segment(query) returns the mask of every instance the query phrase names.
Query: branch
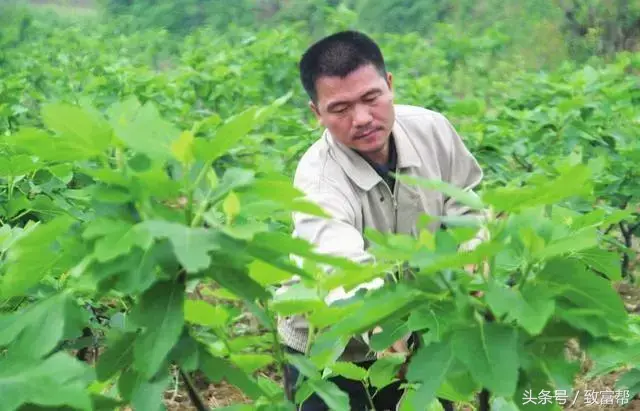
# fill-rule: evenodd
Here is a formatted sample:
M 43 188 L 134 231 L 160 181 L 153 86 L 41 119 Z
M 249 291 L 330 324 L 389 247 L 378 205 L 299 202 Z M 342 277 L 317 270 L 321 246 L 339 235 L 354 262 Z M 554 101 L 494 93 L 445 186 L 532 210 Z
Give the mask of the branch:
M 185 383 L 187 390 L 188 395 L 191 401 L 195 407 L 198 411 L 208 411 L 209 409 L 204 403 L 202 399 L 195 388 L 189 376 L 185 373 L 181 367 L 179 367 L 179 371 L 180 375 Z

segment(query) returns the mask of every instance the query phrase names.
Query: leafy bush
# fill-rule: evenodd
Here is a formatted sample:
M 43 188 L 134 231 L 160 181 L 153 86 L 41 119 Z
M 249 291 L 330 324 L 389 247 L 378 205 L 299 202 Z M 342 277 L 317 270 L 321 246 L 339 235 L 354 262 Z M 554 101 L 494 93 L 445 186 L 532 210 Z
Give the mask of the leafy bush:
M 348 409 L 345 396 L 326 377 L 345 374 L 379 388 L 393 381 L 402 359 L 388 356 L 366 372 L 335 360 L 348 337 L 381 323 L 387 331 L 372 338 L 375 349 L 387 347 L 399 332 L 417 331 L 424 343 L 408 366 L 409 391 L 402 408 L 428 404 L 436 395 L 468 404 L 484 388 L 491 393 L 494 408 L 527 409 L 522 400 L 528 392 L 571 390 L 580 365 L 564 356 L 566 343 L 575 340 L 594 363 L 593 376 L 629 368 L 616 385 L 637 393 L 640 339 L 638 317 L 628 315 L 613 286 L 633 279 L 633 242 L 640 226 L 637 165 L 640 149 L 634 132 L 640 117 L 639 54 L 620 54 L 614 62 L 581 66 L 571 63 L 548 73 L 528 73 L 516 62 L 487 57 L 504 45 L 502 36 L 488 30 L 482 38 L 467 38 L 444 25 L 431 41 L 415 35 L 386 34 L 378 36 L 395 76 L 397 101 L 437 109 L 450 117 L 487 173 L 477 200 L 435 182 L 403 181 L 445 191 L 473 207 L 491 210 L 485 226 L 492 238 L 472 253 L 457 253 L 457 246 L 481 228 L 464 219 L 445 219 L 451 229 L 432 233 L 423 228 L 418 238 L 367 231 L 378 265 L 372 267 L 315 254 L 307 243 L 289 238 L 291 210 L 323 214 L 316 206 L 303 201 L 289 182 L 298 158 L 317 136 L 318 129 L 306 108 L 294 63 L 313 36 L 297 24 L 259 32 L 235 29 L 222 38 L 206 27 L 178 39 L 160 28 L 127 35 L 111 24 L 60 26 L 34 18 L 35 28 L 4 52 L 0 74 L 0 308 L 0 378 L 4 409 L 39 408 L 111 409 L 120 404 L 151 410 L 163 408 L 162 394 L 171 380 L 179 378 L 196 392 L 195 375 L 213 383 L 224 380 L 240 388 L 252 403 L 247 409 L 293 409 L 279 385 L 256 371 L 279 370 L 285 360 L 294 362 L 309 379 L 301 393 L 316 391 L 336 409 Z M 310 359 L 285 355 L 277 341 L 274 315 L 305 314 L 315 327 Z M 327 291 L 339 286 L 350 287 L 394 269 L 404 280 L 336 306 L 323 303 Z M 293 275 L 301 276 L 301 284 L 275 296 L 276 285 Z M 460 267 L 485 262 L 488 275 L 469 277 Z M 290 263 L 290 253 L 306 257 L 303 268 Z M 95 367 L 82 361 L 90 350 L 98 352 Z M 15 33 L 21 22 L 15 19 L 0 32 Z M 323 276 L 322 265 L 336 266 L 335 276 Z M 352 15 L 345 11 L 338 24 L 348 24 Z M 247 326 L 247 313 L 258 325 Z

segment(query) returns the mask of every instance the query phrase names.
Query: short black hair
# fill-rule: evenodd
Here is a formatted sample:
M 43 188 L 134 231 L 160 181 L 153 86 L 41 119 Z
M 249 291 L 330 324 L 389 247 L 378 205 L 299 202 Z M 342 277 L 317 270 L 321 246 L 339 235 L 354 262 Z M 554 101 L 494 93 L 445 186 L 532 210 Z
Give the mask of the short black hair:
M 382 77 L 386 77 L 386 68 L 382 53 L 378 45 L 369 37 L 363 33 L 350 30 L 335 33 L 320 40 L 309 47 L 300 60 L 299 66 L 302 85 L 312 101 L 317 102 L 317 96 L 316 83 L 317 79 L 323 76 L 337 76 L 344 77 L 359 68 L 368 64 L 373 64 Z

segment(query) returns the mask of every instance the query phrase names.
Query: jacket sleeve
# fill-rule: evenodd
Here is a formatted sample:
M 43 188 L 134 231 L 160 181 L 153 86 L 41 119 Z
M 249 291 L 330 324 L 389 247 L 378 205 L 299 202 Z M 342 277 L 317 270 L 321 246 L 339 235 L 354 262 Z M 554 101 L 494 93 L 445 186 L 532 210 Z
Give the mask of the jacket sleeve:
M 293 212 L 294 237 L 301 238 L 313 244 L 315 252 L 345 258 L 358 263 L 369 263 L 375 261 L 374 257 L 364 250 L 364 240 L 356 225 L 357 211 L 355 201 L 351 198 L 347 188 L 341 188 L 338 183 L 325 180 L 318 180 L 316 176 L 297 175 L 294 185 L 305 194 L 305 198 L 323 208 L 332 218 L 324 218 L 297 212 Z M 360 288 L 374 289 L 381 287 L 385 281 L 381 278 L 377 278 L 371 281 L 360 285 L 348 293 L 341 287 L 330 291 L 325 300 L 328 304 L 338 300 L 350 297 Z
M 483 178 L 483 172 L 476 159 L 470 152 L 457 132 L 449 121 L 443 116 L 439 114 L 438 123 L 438 129 L 444 139 L 448 142 L 447 146 L 449 147 L 448 155 L 443 162 L 443 176 L 447 182 L 475 195 L 474 188 L 478 186 Z M 445 216 L 454 216 L 471 215 L 476 216 L 480 219 L 486 218 L 486 210 L 475 210 L 466 205 L 462 204 L 450 197 L 445 196 L 444 209 Z M 481 229 L 475 237 L 461 245 L 460 249 L 469 251 L 488 238 L 487 230 Z

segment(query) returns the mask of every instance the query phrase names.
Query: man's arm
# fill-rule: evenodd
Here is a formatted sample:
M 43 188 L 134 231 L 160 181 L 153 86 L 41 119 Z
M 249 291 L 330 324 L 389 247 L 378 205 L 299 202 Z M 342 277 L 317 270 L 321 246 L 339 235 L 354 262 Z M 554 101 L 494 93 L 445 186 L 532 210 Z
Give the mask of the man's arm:
M 315 252 L 345 258 L 358 263 L 369 263 L 375 261 L 374 257 L 364 250 L 364 240 L 361 233 L 356 227 L 356 205 L 350 197 L 349 193 L 341 191 L 337 183 L 326 180 L 319 181 L 316 177 L 309 177 L 302 175 L 296 177 L 295 186 L 305 194 L 305 199 L 316 204 L 326 211 L 332 218 L 326 218 L 300 213 L 293 213 L 294 236 L 304 239 L 313 244 Z M 381 277 L 360 285 L 348 293 L 341 287 L 331 291 L 325 300 L 328 304 L 352 296 L 360 288 L 373 289 L 381 287 L 384 282 Z

